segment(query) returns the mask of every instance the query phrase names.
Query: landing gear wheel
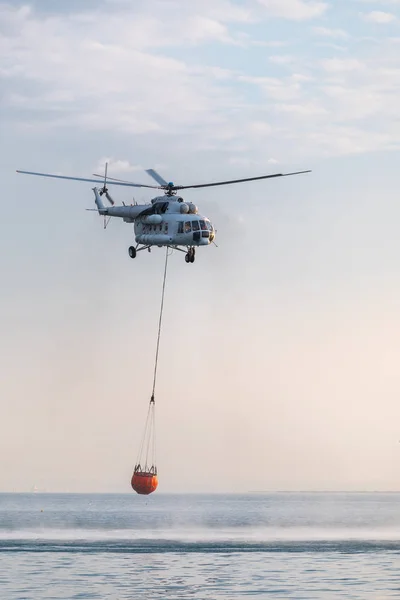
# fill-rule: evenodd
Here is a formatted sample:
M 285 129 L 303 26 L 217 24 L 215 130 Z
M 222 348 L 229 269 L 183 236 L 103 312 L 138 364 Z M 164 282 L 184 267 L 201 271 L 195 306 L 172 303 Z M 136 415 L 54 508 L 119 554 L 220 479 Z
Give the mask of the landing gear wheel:
M 188 264 L 189 262 L 193 263 L 195 259 L 195 248 L 193 247 L 189 247 L 188 250 L 187 254 L 185 256 L 185 260 Z
M 136 257 L 136 253 L 137 253 L 135 248 L 132 246 L 130 246 L 128 250 L 129 255 L 132 259 Z

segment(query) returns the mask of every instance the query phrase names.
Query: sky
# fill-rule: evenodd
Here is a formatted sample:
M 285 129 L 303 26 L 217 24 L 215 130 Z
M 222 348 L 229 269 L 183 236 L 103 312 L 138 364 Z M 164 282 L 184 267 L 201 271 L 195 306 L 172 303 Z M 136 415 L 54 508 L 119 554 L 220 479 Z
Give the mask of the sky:
M 154 167 L 169 181 L 188 184 L 312 168 L 309 175 L 184 192 L 215 225 L 217 246 L 199 248 L 195 263 L 187 265 L 178 251 L 169 260 L 156 401 L 159 492 L 236 492 L 286 490 L 400 490 L 400 313 L 400 214 L 398 165 L 400 156 L 400 0 L 154 0 L 20 1 L 0 2 L 0 162 L 2 234 L 0 238 L 1 313 L 0 491 L 29 491 L 33 485 L 50 492 L 128 492 L 150 397 L 165 251 L 158 249 L 130 260 L 127 250 L 134 237 L 132 226 L 115 220 L 104 230 L 101 216 L 84 210 L 94 206 L 90 184 L 36 178 L 15 174 L 16 168 L 88 177 L 109 162 L 109 175 L 152 184 L 144 169 Z M 151 190 L 114 188 L 116 202 L 150 202 Z

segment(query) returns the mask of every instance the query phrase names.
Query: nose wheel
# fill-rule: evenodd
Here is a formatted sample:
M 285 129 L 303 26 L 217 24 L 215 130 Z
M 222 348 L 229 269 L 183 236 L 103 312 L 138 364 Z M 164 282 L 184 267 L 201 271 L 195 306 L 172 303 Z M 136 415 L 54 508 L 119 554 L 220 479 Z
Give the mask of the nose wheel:
M 132 246 L 130 246 L 128 250 L 129 255 L 132 259 L 136 257 L 136 253 L 137 253 L 136 249 Z
M 186 263 L 193 263 L 195 260 L 195 249 L 196 248 L 193 247 L 189 248 L 187 254 L 185 255 L 185 259 Z

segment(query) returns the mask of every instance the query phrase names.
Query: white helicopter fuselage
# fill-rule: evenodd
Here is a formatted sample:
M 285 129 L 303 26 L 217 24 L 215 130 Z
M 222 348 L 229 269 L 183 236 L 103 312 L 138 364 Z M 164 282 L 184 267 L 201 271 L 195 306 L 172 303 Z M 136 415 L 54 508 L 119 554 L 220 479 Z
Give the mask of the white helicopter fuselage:
M 99 213 L 105 216 L 122 218 L 125 222 L 134 224 L 135 240 L 137 245 L 146 247 L 157 246 L 183 247 L 206 246 L 212 243 L 215 237 L 215 231 L 209 219 L 198 213 L 197 206 L 190 202 L 185 202 L 182 197 L 170 195 L 160 196 L 152 199 L 151 204 L 139 205 L 106 207 L 103 203 L 98 188 L 93 188 L 95 195 L 95 200 Z
M 199 214 L 197 208 L 194 204 L 184 202 L 182 198 L 168 200 L 164 197 L 154 199 L 153 206 L 156 208 L 166 209 L 161 213 L 157 213 L 138 217 L 135 221 L 134 227 L 135 235 L 135 241 L 140 244 L 148 245 L 149 244 L 161 246 L 165 245 L 191 247 L 192 246 L 205 246 L 210 244 L 214 240 L 215 234 L 214 229 L 209 219 Z

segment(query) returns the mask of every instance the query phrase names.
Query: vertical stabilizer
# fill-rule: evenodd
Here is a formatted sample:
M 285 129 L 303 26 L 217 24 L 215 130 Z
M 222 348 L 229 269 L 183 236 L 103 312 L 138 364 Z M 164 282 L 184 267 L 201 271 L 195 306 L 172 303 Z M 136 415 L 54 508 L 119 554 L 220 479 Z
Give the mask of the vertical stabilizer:
M 107 214 L 107 209 L 104 205 L 103 203 L 100 195 L 97 188 L 95 186 L 93 189 L 95 197 L 95 202 L 98 209 L 98 212 L 103 215 Z

